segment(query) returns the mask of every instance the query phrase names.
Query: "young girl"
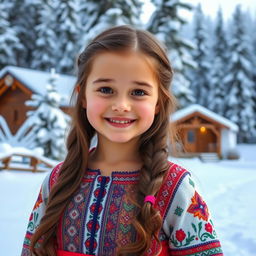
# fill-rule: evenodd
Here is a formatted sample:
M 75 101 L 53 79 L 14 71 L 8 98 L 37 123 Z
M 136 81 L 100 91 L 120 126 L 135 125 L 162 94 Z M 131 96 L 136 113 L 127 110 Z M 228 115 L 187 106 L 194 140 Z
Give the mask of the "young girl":
M 23 248 L 22 256 L 29 255 L 71 256 L 94 255 L 102 256 L 115 255 L 183 255 L 198 256 L 223 255 L 206 203 L 199 194 L 189 172 L 177 165 L 167 161 L 169 140 L 175 144 L 175 129 L 169 125 L 169 116 L 175 109 L 175 100 L 169 89 L 173 73 L 164 48 L 150 33 L 127 26 L 118 26 L 101 33 L 88 45 L 78 58 L 78 78 L 73 94 L 76 98 L 73 117 L 73 124 L 67 142 L 68 153 L 64 162 L 57 165 L 44 181 L 30 218 Z M 90 148 L 91 140 L 96 133 L 98 141 L 95 148 Z

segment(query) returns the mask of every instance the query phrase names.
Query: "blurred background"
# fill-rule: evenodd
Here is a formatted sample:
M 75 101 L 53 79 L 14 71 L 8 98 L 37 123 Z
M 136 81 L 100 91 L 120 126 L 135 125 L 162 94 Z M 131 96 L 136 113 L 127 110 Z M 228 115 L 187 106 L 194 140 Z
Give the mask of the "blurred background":
M 0 255 L 16 256 L 20 254 L 29 214 L 32 208 L 43 179 L 53 166 L 66 157 L 65 140 L 70 123 L 70 96 L 76 81 L 76 72 L 75 63 L 78 55 L 96 34 L 114 25 L 130 24 L 136 27 L 150 31 L 162 42 L 166 45 L 174 71 L 172 90 L 179 103 L 177 111 L 169 118 L 178 128 L 180 139 L 178 156 L 174 158 L 170 148 L 170 160 L 188 168 L 196 176 L 212 212 L 216 228 L 226 256 L 256 256 L 255 216 L 256 208 L 255 190 L 256 173 L 256 2 L 247 0 L 206 1 L 192 0 L 71 0 L 0 0 L 0 204 L 2 210 L 0 214 Z

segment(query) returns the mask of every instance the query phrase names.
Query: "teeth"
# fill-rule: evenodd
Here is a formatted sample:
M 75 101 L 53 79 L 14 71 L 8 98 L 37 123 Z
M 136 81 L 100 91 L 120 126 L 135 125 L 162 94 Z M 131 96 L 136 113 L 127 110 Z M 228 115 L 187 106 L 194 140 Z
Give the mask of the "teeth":
M 132 122 L 130 121 L 121 121 L 110 119 L 109 119 L 111 122 L 125 124 Z

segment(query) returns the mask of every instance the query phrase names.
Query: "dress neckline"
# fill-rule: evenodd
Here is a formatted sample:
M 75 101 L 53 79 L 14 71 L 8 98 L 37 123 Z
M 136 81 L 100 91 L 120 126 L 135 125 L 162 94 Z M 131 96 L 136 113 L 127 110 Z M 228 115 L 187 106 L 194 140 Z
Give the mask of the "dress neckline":
M 87 171 L 91 174 L 96 174 L 97 176 L 108 177 L 131 177 L 135 176 L 133 177 L 139 176 L 140 170 L 126 171 L 113 171 L 112 170 L 111 175 L 107 176 L 108 175 L 102 175 L 101 170 L 99 169 L 94 169 L 87 167 Z

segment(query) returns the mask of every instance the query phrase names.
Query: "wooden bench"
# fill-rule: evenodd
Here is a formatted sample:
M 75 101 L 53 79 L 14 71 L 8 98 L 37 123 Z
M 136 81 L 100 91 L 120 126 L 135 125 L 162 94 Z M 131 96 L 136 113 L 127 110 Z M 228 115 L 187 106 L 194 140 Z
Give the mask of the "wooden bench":
M 19 153 L 11 152 L 13 153 L 8 153 L 4 155 L 0 155 L 0 170 L 13 170 L 26 171 L 39 172 L 43 172 L 51 170 L 58 162 L 55 161 L 42 156 L 37 156 L 27 153 Z

